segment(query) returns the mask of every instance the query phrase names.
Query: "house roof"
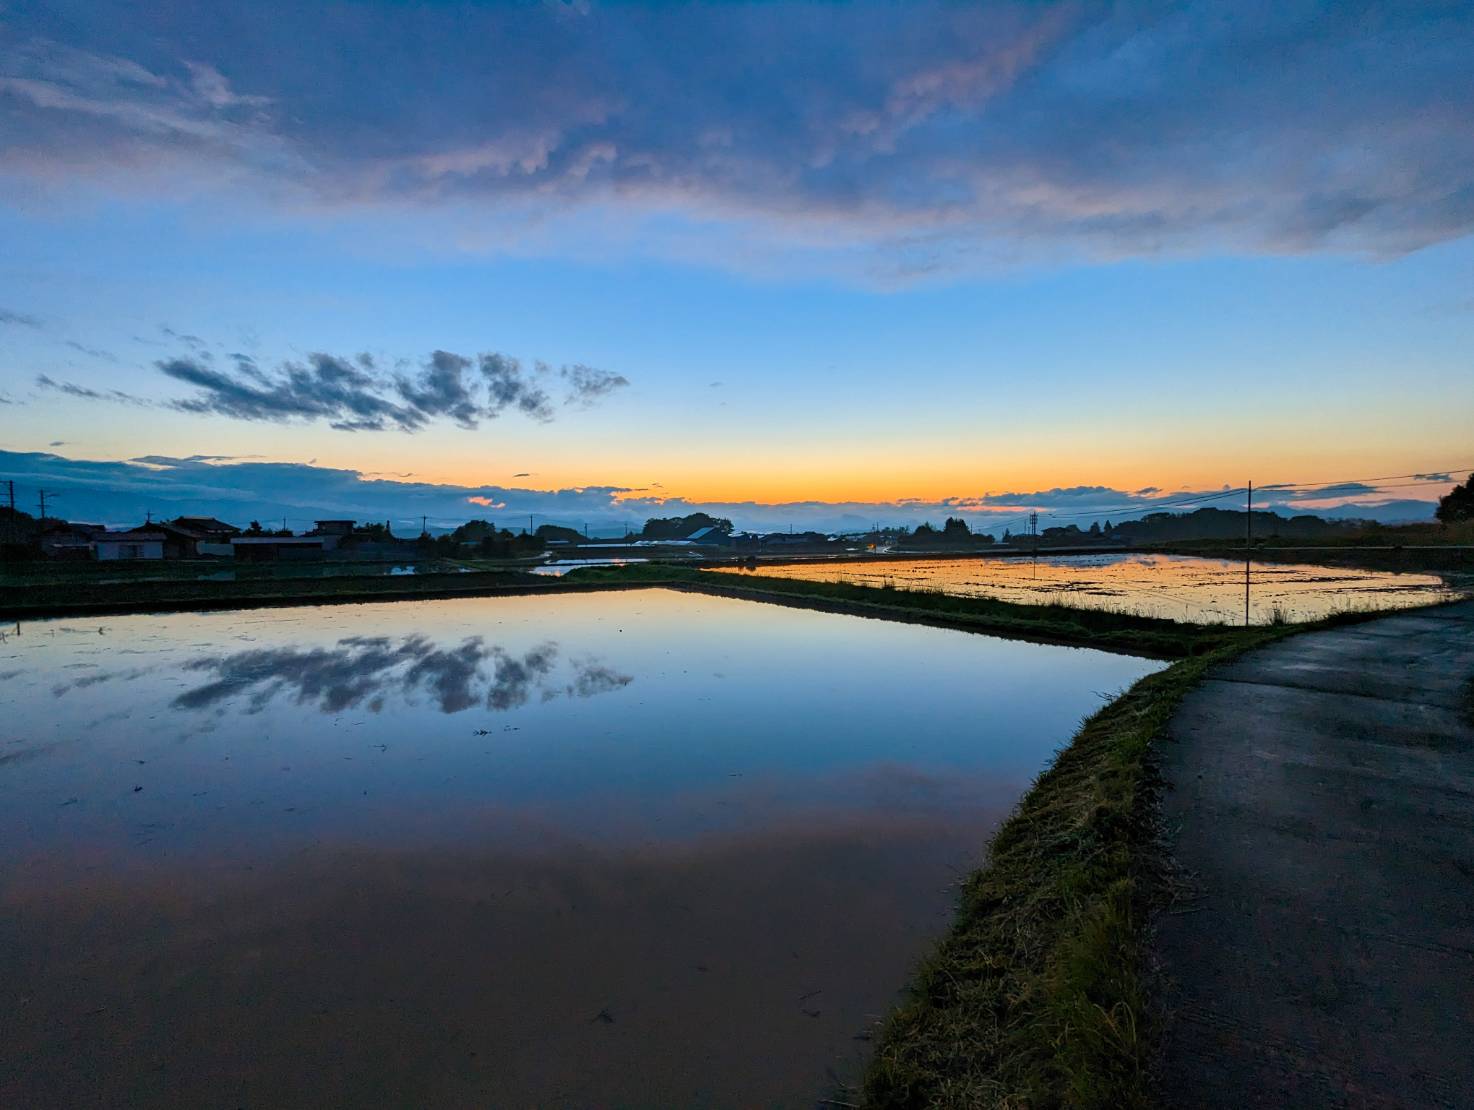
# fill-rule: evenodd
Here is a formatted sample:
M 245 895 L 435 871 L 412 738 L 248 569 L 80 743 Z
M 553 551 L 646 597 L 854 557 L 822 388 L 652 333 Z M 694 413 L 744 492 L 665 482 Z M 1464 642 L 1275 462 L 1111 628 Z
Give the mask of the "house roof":
M 232 545 L 303 545 L 322 546 L 324 542 L 324 537 L 318 536 L 233 536 L 230 541 Z
M 166 538 L 164 534 L 159 532 L 134 531 L 100 533 L 92 538 L 93 543 L 138 543 L 153 542 L 162 543 Z
M 208 533 L 213 532 L 226 532 L 235 533 L 241 530 L 237 527 L 212 517 L 203 517 L 181 516 L 168 523 L 178 528 Z

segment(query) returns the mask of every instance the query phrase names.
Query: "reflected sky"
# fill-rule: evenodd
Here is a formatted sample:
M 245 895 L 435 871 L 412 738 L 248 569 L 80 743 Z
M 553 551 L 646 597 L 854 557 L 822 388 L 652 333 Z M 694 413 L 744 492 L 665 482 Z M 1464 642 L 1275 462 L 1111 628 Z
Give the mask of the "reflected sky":
M 175 709 L 225 708 L 236 701 L 243 702 L 247 712 L 257 713 L 279 697 L 288 697 L 296 704 L 333 714 L 364 705 L 373 713 L 381 712 L 390 696 L 412 704 L 421 692 L 443 713 L 457 713 L 476 707 L 505 711 L 526 704 L 533 695 L 543 702 L 562 696 L 588 697 L 627 685 L 632 678 L 592 659 L 568 660 L 566 681 L 558 681 L 559 649 L 555 643 L 540 644 L 517 656 L 474 635 L 453 646 L 441 647 L 421 634 L 394 640 L 384 637 L 345 637 L 330 648 L 285 648 L 248 650 L 185 662 L 185 670 L 210 675 L 211 680 L 171 699 Z
M 226 1096 L 248 1104 L 313 1105 L 391 1101 L 487 1104 L 802 1105 L 858 1070 L 868 1043 L 860 1038 L 951 912 L 953 882 L 978 862 L 989 831 L 1085 715 L 1156 662 L 662 590 L 35 622 L 0 642 L 7 730 L 0 755 L 0 975 L 26 1003 L 0 1056 L 0 1103 L 146 1100 L 184 1105 Z
M 1242 622 L 1244 609 L 1244 565 L 1242 561 L 1156 554 L 1104 554 L 1031 558 L 998 557 L 814 562 L 760 567 L 755 572 L 765 576 L 852 583 L 988 597 L 1028 604 L 1061 603 L 1084 608 L 1105 609 L 1179 621 L 1213 623 Z M 1266 624 L 1278 614 L 1288 621 L 1312 621 L 1338 612 L 1402 608 L 1450 600 L 1460 594 L 1437 575 L 1298 564 L 1252 562 L 1250 570 L 1252 620 Z M 744 567 L 713 568 L 716 573 L 751 573 Z

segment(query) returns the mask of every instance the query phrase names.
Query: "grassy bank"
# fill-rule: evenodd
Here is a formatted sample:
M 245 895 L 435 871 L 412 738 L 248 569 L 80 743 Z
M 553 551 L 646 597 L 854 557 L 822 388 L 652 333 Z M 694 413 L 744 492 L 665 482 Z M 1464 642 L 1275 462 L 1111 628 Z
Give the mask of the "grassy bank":
M 864 1083 L 865 1105 L 873 1107 L 1149 1107 L 1150 1019 L 1142 971 L 1146 923 L 1162 885 L 1154 800 L 1158 784 L 1151 749 L 1182 698 L 1208 668 L 1237 652 L 1286 635 L 1289 630 L 1263 629 L 1207 655 L 1187 659 L 1144 679 L 1089 719 L 995 835 L 985 866 L 964 883 L 953 929 L 917 970 L 905 1000 L 881 1028 Z
M 371 576 L 360 574 L 319 578 L 267 578 L 238 581 L 213 581 L 196 578 L 110 581 L 80 578 L 65 582 L 41 582 L 0 585 L 0 619 L 10 620 L 56 616 L 240 608 L 350 602 L 427 599 L 527 592 L 548 588 L 548 577 L 510 571 Z

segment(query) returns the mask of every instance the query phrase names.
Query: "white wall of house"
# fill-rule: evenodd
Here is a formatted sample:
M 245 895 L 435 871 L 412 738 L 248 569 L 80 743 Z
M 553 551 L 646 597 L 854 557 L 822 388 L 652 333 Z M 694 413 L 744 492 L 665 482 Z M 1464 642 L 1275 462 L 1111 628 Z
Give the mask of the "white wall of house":
M 163 541 L 122 542 L 99 540 L 94 543 L 97 560 L 102 561 L 110 561 L 144 559 L 163 559 Z

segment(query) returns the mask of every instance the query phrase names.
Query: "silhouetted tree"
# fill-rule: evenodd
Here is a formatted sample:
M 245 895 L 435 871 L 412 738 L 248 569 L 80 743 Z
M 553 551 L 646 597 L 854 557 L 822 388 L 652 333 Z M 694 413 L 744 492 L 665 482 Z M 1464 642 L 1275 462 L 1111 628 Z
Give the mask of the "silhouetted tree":
M 575 529 L 551 524 L 538 525 L 535 531 L 535 536 L 544 541 L 555 540 L 562 540 L 575 544 L 583 542 L 584 538 L 582 534 Z
M 1474 473 L 1472 473 L 1464 484 L 1457 486 L 1446 495 L 1440 499 L 1435 515 L 1437 520 L 1445 525 L 1463 521 L 1474 520 Z
M 703 528 L 712 527 L 724 534 L 730 534 L 734 528 L 730 519 L 716 518 L 702 512 L 697 512 L 683 517 L 651 518 L 646 521 L 641 533 L 641 538 L 654 540 L 667 539 L 684 539 Z
M 455 541 L 478 543 L 489 537 L 495 537 L 497 533 L 496 526 L 491 522 L 479 519 L 472 519 L 457 527 L 451 534 Z

